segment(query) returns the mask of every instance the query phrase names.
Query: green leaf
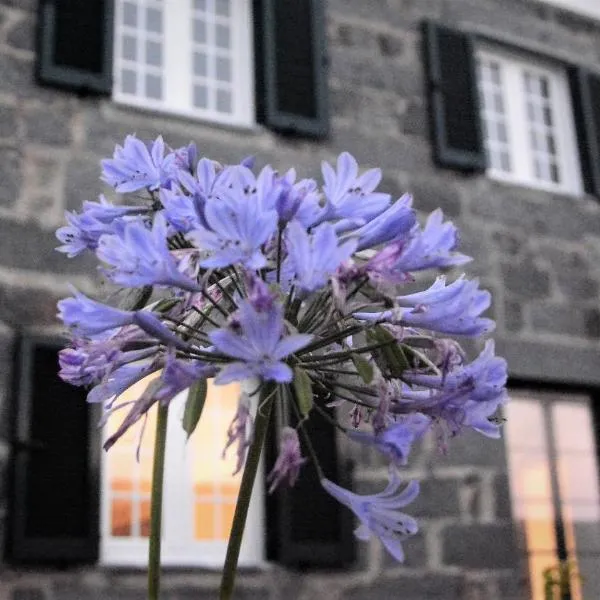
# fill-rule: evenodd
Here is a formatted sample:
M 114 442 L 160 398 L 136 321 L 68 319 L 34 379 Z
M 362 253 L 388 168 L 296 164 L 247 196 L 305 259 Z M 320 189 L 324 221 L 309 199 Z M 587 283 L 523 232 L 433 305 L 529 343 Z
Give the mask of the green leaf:
M 400 378 L 405 370 L 410 366 L 406 356 L 402 348 L 391 333 L 379 325 L 367 332 L 368 339 L 376 343 L 388 344 L 374 351 L 372 355 L 377 365 L 381 370 L 384 377 L 393 378 Z
M 167 312 L 177 305 L 177 304 L 182 301 L 178 298 L 164 298 L 157 302 L 153 309 L 156 312 Z
M 358 373 L 366 385 L 372 382 L 374 375 L 374 371 L 372 366 L 367 359 L 359 355 L 353 354 L 351 358 Z
M 312 409 L 313 403 L 312 382 L 307 372 L 302 368 L 297 365 L 294 369 L 294 382 L 293 380 L 295 394 L 298 404 L 299 409 L 303 417 L 306 417 Z
M 205 402 L 208 388 L 206 379 L 200 379 L 193 384 L 189 390 L 185 406 L 182 424 L 184 430 L 187 434 L 188 439 L 194 431 L 199 421 Z

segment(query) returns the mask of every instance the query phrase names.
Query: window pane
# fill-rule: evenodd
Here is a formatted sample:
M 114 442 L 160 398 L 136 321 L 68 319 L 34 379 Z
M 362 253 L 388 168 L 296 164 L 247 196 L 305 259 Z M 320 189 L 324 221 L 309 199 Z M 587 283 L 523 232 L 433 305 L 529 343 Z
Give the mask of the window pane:
M 124 59 L 129 60 L 135 61 L 137 58 L 137 41 L 134 37 L 130 36 L 123 36 L 122 43 L 122 55 Z
M 220 16 L 228 16 L 230 9 L 230 4 L 229 0 L 216 0 L 215 9 L 216 14 Z
M 162 66 L 162 44 L 154 41 L 148 40 L 146 43 L 146 64 L 159 67 Z
M 137 7 L 135 4 L 128 2 L 123 2 L 123 23 L 127 26 L 136 27 L 138 22 L 137 13 Z
M 135 71 L 125 69 L 121 71 L 121 88 L 124 93 L 131 94 L 136 94 L 137 88 L 137 75 Z
M 231 94 L 229 91 L 221 90 L 217 90 L 217 111 L 222 112 L 228 113 L 232 112 L 232 103 Z
M 193 38 L 194 42 L 199 43 L 206 43 L 206 23 L 198 19 L 194 19 L 193 24 Z
M 131 535 L 132 531 L 132 504 L 130 499 L 113 499 L 111 506 L 111 535 L 118 537 L 126 537 Z
M 193 64 L 194 74 L 199 76 L 203 76 L 203 77 L 207 75 L 207 58 L 206 54 L 199 52 L 195 52 L 194 55 Z
M 195 107 L 200 108 L 207 108 L 208 104 L 208 91 L 206 87 L 201 85 L 194 86 L 193 101 Z
M 146 94 L 148 98 L 155 99 L 162 99 L 162 82 L 161 77 L 153 75 L 148 74 L 146 77 Z
M 216 25 L 216 47 L 228 49 L 230 46 L 230 34 L 229 27 L 222 25 Z
M 227 58 L 221 57 L 217 57 L 216 66 L 216 78 L 220 81 L 229 82 L 231 79 L 231 61 Z
M 151 8 L 147 8 L 146 13 L 146 31 L 154 33 L 162 33 L 162 12 L 158 9 Z
M 525 449 L 529 448 L 544 452 L 546 451 L 546 445 L 544 429 L 544 420 L 541 402 L 534 400 L 530 400 L 527 396 L 511 395 L 512 401 L 508 402 L 504 410 L 507 419 L 506 428 L 506 434 L 510 451 L 517 449 Z

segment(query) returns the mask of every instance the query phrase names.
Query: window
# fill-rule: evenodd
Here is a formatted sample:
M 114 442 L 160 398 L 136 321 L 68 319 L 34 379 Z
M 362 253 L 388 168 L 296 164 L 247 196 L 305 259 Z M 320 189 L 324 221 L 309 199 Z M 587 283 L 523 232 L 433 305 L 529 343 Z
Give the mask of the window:
M 251 14 L 248 0 L 178 0 L 177 5 L 168 9 L 163 0 L 116 0 L 113 71 L 114 75 L 113 96 L 116 102 L 234 125 L 251 125 L 254 120 Z
M 570 64 L 532 54 L 482 35 L 454 29 L 429 21 L 423 26 L 433 157 L 439 167 L 471 173 L 485 172 L 497 179 L 559 193 L 578 195 L 584 192 L 600 197 L 600 76 L 591 65 Z
M 577 194 L 581 193 L 581 179 L 567 77 L 563 69 L 531 63 L 506 55 L 482 51 L 478 55 L 478 85 L 489 176 L 500 179 L 551 190 Z
M 587 396 L 519 392 L 511 394 L 511 400 L 506 407 L 506 441 L 508 454 L 513 513 L 523 530 L 524 544 L 527 557 L 532 600 L 544 600 L 543 575 L 544 568 L 556 566 L 561 559 L 575 562 L 581 577 L 571 579 L 571 599 L 580 600 L 600 597 L 600 577 L 597 569 L 600 559 L 600 507 L 599 474 L 591 402 Z
M 221 455 L 226 439 L 226 432 L 237 407 L 240 386 L 214 386 L 209 383 L 209 390 L 201 421 L 188 442 L 180 423 L 186 398 L 183 392 L 170 404 L 165 465 L 162 559 L 164 565 L 220 567 L 223 563 L 242 473 L 232 477 L 237 460 L 235 447 L 230 448 L 225 460 Z M 156 410 L 149 414 L 142 441 L 139 463 L 135 456 L 141 428 L 141 422 L 121 439 L 102 458 L 101 509 L 101 537 L 100 560 L 105 564 L 145 566 L 147 561 L 150 511 L 150 496 Z M 264 487 L 262 479 L 258 476 L 240 555 L 240 565 L 255 566 L 263 560 L 263 531 L 262 498 Z M 138 398 L 147 384 L 146 379 L 130 389 L 123 396 Z M 119 423 L 124 415 L 117 413 L 105 429 L 106 437 Z

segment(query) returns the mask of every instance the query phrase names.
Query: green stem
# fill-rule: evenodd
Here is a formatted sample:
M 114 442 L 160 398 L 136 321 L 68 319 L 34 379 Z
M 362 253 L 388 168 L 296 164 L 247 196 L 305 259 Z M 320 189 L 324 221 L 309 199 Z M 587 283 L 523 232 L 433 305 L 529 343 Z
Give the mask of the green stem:
M 252 442 L 249 449 L 242 478 L 226 555 L 220 590 L 220 600 L 230 600 L 233 594 L 236 572 L 240 549 L 253 487 L 259 464 L 262 448 L 268 427 L 273 403 L 273 385 L 263 384 L 259 398 L 254 427 Z
M 168 413 L 168 406 L 159 405 L 157 414 L 155 447 L 154 449 L 151 500 L 149 554 L 148 577 L 148 600 L 159 600 L 160 592 L 160 566 L 162 515 L 163 481 Z

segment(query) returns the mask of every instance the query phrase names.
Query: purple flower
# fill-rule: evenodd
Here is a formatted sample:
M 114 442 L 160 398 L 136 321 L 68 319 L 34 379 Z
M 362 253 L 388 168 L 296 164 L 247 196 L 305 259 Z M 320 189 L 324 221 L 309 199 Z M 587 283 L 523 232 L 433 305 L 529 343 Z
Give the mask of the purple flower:
M 92 388 L 87 397 L 87 401 L 91 403 L 105 403 L 105 408 L 110 409 L 115 399 L 133 385 L 152 373 L 159 370 L 163 364 L 163 360 L 156 357 L 125 364 L 114 370 L 99 384 Z
M 377 433 L 373 433 L 362 431 L 349 431 L 348 436 L 352 439 L 367 445 L 373 446 L 395 464 L 399 466 L 406 465 L 411 448 L 415 440 L 420 439 L 429 428 L 431 423 L 431 418 L 419 413 L 415 413 L 405 417 L 400 421 Z
M 206 201 L 205 216 L 208 228 L 200 227 L 188 233 L 188 238 L 201 250 L 210 251 L 210 256 L 201 262 L 202 266 L 209 268 L 219 268 L 238 263 L 251 270 L 263 268 L 267 262 L 262 250 L 263 245 L 273 236 L 277 229 L 278 217 L 276 210 L 264 210 L 255 195 L 252 187 L 248 186 L 240 190 L 239 185 L 220 198 L 211 198 Z M 243 167 L 237 167 L 238 171 L 243 171 Z
M 267 477 L 267 482 L 270 486 L 268 491 L 271 493 L 284 481 L 292 488 L 295 484 L 299 474 L 300 468 L 307 460 L 301 456 L 300 442 L 296 430 L 287 426 L 282 429 L 280 436 L 280 445 L 279 454 L 272 470 Z
M 166 185 L 172 180 L 175 173 L 175 156 L 172 152 L 164 156 L 164 143 L 161 135 L 153 142 L 150 149 L 146 144 L 133 136 L 130 135 L 126 137 L 123 147 L 117 145 L 112 159 L 106 159 L 101 161 L 103 169 L 102 178 L 105 182 L 112 186 L 120 193 L 133 192 L 145 188 L 155 190 L 162 185 Z
M 249 447 L 252 440 L 252 433 L 253 421 L 250 410 L 251 408 L 251 401 L 250 397 L 247 393 L 242 392 L 239 399 L 237 409 L 227 432 L 227 442 L 222 455 L 224 459 L 227 451 L 230 446 L 237 442 L 238 446 L 237 451 L 237 461 L 236 468 L 232 475 L 236 475 L 244 466 L 248 447 Z
M 295 284 L 301 289 L 307 292 L 313 291 L 326 285 L 330 276 L 351 256 L 356 247 L 356 240 L 352 239 L 340 244 L 332 224 L 324 223 L 315 228 L 312 234 L 307 233 L 300 223 L 293 221 L 288 226 L 286 232 L 286 246 L 288 253 L 288 259 L 295 274 Z
M 259 311 L 246 301 L 240 304 L 235 321 L 235 332 L 229 327 L 210 332 L 209 338 L 218 351 L 237 360 L 224 367 L 214 380 L 216 384 L 225 384 L 254 377 L 281 382 L 290 382 L 294 376 L 290 367 L 281 361 L 307 345 L 312 339 L 311 335 L 301 334 L 285 335 L 282 305 L 274 303 L 268 310 Z
M 83 203 L 84 214 L 89 216 L 103 223 L 108 224 L 112 223 L 114 220 L 133 215 L 138 215 L 150 212 L 150 206 L 145 206 L 141 205 L 135 206 L 115 205 L 107 201 L 104 195 L 99 195 L 99 202 L 87 201 Z
M 390 205 L 386 210 L 351 233 L 352 236 L 358 237 L 358 241 L 357 250 L 362 250 L 392 241 L 406 239 L 416 222 L 416 216 L 412 207 L 412 197 L 406 194 L 398 200 Z
M 399 492 L 401 481 L 395 470 L 390 470 L 390 482 L 384 491 L 377 494 L 361 496 L 353 493 L 333 483 L 327 479 L 322 479 L 321 483 L 325 490 L 340 502 L 352 510 L 359 519 L 361 523 L 354 533 L 357 538 L 366 541 L 373 533 L 380 539 L 389 553 L 399 562 L 404 561 L 404 554 L 401 543 L 418 531 L 417 523 L 413 518 L 398 510 L 413 501 L 419 493 L 419 484 L 415 481 L 410 482 L 403 490 Z
M 326 204 L 318 221 L 342 218 L 366 222 L 382 213 L 390 204 L 390 194 L 374 192 L 382 177 L 380 169 L 369 169 L 359 177 L 357 160 L 347 152 L 343 152 L 337 158 L 337 172 L 327 163 L 322 163 L 322 171 L 324 182 L 323 190 L 326 198 Z
M 252 272 L 245 272 L 245 281 L 248 299 L 249 302 L 256 311 L 261 312 L 272 310 L 275 300 L 275 296 L 269 289 L 265 282 Z
M 121 232 L 109 235 L 105 235 L 100 238 L 96 253 L 99 259 L 108 264 L 111 268 L 106 272 L 112 281 L 123 286 L 134 287 L 146 285 L 159 285 L 176 287 L 189 291 L 199 291 L 200 287 L 193 281 L 184 275 L 178 270 L 176 262 L 167 245 L 167 226 L 164 216 L 159 213 L 155 217 L 152 229 L 148 229 L 144 222 L 138 220 L 127 223 Z
M 156 402 L 166 406 L 176 395 L 190 387 L 195 381 L 214 375 L 214 368 L 199 361 L 176 360 L 174 353 L 169 353 L 166 358 L 165 366 L 159 378 L 150 383 L 139 399 L 133 402 L 132 408 L 114 433 L 105 442 L 104 449 L 108 451 L 125 432 L 144 416 Z M 113 411 L 119 407 L 114 407 Z
M 58 229 L 55 236 L 64 244 L 56 249 L 60 252 L 66 253 L 69 258 L 76 256 L 87 249 L 96 250 L 101 235 L 112 232 L 111 227 L 86 213 L 78 214 L 74 212 L 65 212 L 65 216 L 69 224 Z
M 408 240 L 393 242 L 372 258 L 366 266 L 366 270 L 370 277 L 394 283 L 400 283 L 411 279 L 410 272 L 432 268 L 441 268 L 459 265 L 469 262 L 472 258 L 459 253 L 452 253 L 458 243 L 458 233 L 456 227 L 450 222 L 443 223 L 443 212 L 439 209 L 429 215 L 425 228 L 421 231 L 418 226 L 414 228 Z
M 119 327 L 133 323 L 135 313 L 114 308 L 93 300 L 72 288 L 75 297 L 63 299 L 58 302 L 59 313 L 58 317 L 68 327 L 75 331 L 79 336 L 88 337 Z
M 467 280 L 462 276 L 446 287 L 445 276 L 437 277 L 434 284 L 427 290 L 409 295 L 396 297 L 396 302 L 402 307 L 378 312 L 354 312 L 355 319 L 366 321 L 386 321 L 407 326 L 423 328 L 442 333 L 475 337 L 494 330 L 494 321 L 480 316 L 489 306 L 491 301 L 490 292 L 478 289 L 478 280 Z

